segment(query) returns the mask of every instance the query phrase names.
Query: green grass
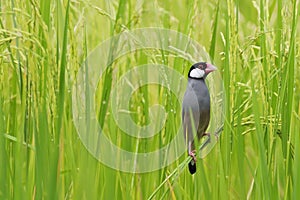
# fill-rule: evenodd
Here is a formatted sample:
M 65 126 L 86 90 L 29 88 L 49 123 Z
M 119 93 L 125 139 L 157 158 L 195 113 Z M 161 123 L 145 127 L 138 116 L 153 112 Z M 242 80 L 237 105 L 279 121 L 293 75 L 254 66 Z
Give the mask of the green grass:
M 116 1 L 57 1 L 11 0 L 0 2 L 0 181 L 0 199 L 149 199 L 201 199 L 298 199 L 300 195 L 299 189 L 300 181 L 300 136 L 300 60 L 299 35 L 300 25 L 298 21 L 299 1 L 266 0 L 246 1 L 233 0 L 221 1 L 126 1 L 122 0 Z M 189 159 L 184 155 L 170 165 L 157 171 L 136 174 L 117 171 L 96 160 L 85 148 L 77 134 L 72 115 L 72 87 L 79 69 L 90 52 L 100 43 L 114 35 L 124 31 L 145 27 L 162 27 L 178 31 L 189 36 L 204 46 L 221 74 L 225 91 L 225 111 L 224 129 L 216 146 L 204 159 L 198 159 L 198 172 L 192 177 L 185 166 Z M 167 65 L 186 76 L 190 63 L 173 53 L 159 50 L 143 50 L 134 52 L 115 60 L 118 40 L 114 40 L 107 50 L 108 55 L 107 68 L 98 85 L 95 97 L 87 92 L 86 98 L 95 98 L 98 121 L 108 138 L 122 148 L 132 152 L 144 152 L 156 150 L 168 144 L 180 126 L 181 108 L 176 96 L 166 88 L 155 85 L 144 86 L 134 92 L 130 102 L 132 106 L 131 115 L 134 122 L 141 124 L 149 124 L 151 118 L 148 108 L 157 103 L 163 105 L 168 113 L 168 118 L 162 131 L 149 139 L 138 139 L 127 135 L 117 126 L 111 113 L 110 96 L 117 80 L 135 66 L 151 63 Z M 89 70 L 88 65 L 84 65 L 85 69 Z

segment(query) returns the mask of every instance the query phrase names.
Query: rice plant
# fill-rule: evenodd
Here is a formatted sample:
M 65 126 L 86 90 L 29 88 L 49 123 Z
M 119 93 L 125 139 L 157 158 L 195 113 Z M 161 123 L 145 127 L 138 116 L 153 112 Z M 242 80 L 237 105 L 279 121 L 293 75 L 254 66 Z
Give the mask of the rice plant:
M 59 1 L 12 0 L 0 2 L 0 194 L 0 199 L 298 199 L 300 195 L 300 160 L 300 100 L 299 21 L 299 4 L 298 0 L 212 1 L 127 1 L 63 0 Z M 97 142 L 99 138 L 89 141 L 113 162 L 121 161 L 140 173 L 118 170 L 100 161 L 87 148 L 79 134 L 74 117 L 74 87 L 81 71 L 97 74 L 86 60 L 99 46 L 109 40 L 104 52 L 97 57 L 106 65 L 95 87 L 95 94 L 83 93 L 86 102 L 94 102 L 94 107 L 86 103 L 86 117 L 91 113 L 90 109 L 96 109 L 95 117 L 105 136 L 116 146 L 134 154 L 152 152 L 168 145 L 174 138 L 181 125 L 181 103 L 176 96 L 184 89 L 184 80 L 171 79 L 163 68 L 154 68 L 160 72 L 146 71 L 141 79 L 136 68 L 144 65 L 167 66 L 174 73 L 186 78 L 191 62 L 188 51 L 180 51 L 175 48 L 165 52 L 169 41 L 155 40 L 162 48 L 151 49 L 147 48 L 135 49 L 131 46 L 125 46 L 131 51 L 121 55 L 120 53 L 125 47 L 118 35 L 148 27 L 162 28 L 178 32 L 201 44 L 218 70 L 224 90 L 224 126 L 216 145 L 206 157 L 197 160 L 199 170 L 191 177 L 186 166 L 190 159 L 185 152 L 173 162 L 167 164 L 167 154 L 161 154 L 158 160 L 147 160 L 145 167 L 164 162 L 164 167 L 151 171 L 145 172 L 118 154 L 112 154 L 110 149 L 101 149 Z M 112 107 L 113 92 L 120 80 L 129 85 L 133 82 L 140 86 L 131 92 L 128 110 L 122 110 L 135 124 L 146 126 L 154 122 L 153 129 L 160 131 L 148 138 L 141 132 L 133 136 L 119 126 Z M 163 81 L 167 80 L 176 83 L 178 92 L 171 91 L 167 85 L 143 84 L 144 80 L 151 81 L 151 76 Z M 173 42 L 184 47 L 183 38 L 172 38 Z M 133 36 L 136 45 L 145 42 Z M 93 78 L 86 76 L 81 78 L 88 83 Z M 93 127 L 85 126 L 89 133 L 93 134 Z M 167 115 L 162 114 L 160 104 Z M 158 114 L 153 116 L 153 108 Z

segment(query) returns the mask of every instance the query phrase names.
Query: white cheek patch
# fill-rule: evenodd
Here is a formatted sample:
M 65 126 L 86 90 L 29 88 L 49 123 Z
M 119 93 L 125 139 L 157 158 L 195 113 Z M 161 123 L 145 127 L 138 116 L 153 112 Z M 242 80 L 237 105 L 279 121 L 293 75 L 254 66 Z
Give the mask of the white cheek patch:
M 190 77 L 195 78 L 203 78 L 204 74 L 205 74 L 204 70 L 198 69 L 200 68 L 197 68 L 193 69 L 190 73 Z

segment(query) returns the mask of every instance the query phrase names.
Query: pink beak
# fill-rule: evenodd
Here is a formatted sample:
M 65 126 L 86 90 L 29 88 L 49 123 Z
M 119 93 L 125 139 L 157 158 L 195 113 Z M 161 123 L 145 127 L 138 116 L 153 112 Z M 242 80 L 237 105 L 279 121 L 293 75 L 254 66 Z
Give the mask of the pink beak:
M 205 73 L 208 74 L 209 74 L 209 73 L 214 71 L 218 69 L 213 65 L 208 63 L 207 64 L 207 68 L 206 66 Z

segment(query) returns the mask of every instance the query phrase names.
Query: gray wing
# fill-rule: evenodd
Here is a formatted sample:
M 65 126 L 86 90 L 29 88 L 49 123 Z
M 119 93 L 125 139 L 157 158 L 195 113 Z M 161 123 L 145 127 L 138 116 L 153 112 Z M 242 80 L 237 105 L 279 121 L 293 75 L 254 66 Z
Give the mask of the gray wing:
M 186 144 L 188 148 L 188 152 L 190 152 L 194 150 L 195 149 L 194 144 L 194 139 L 196 136 L 196 132 L 198 132 L 199 122 L 200 118 L 199 105 L 197 98 L 192 92 L 187 91 L 184 96 L 182 107 L 182 116 L 183 132 Z
M 194 148 L 195 129 L 199 140 L 202 137 L 208 126 L 210 119 L 210 99 L 208 90 L 204 82 L 199 83 L 191 84 L 187 86 L 187 89 L 185 93 L 182 105 L 182 116 L 183 132 L 186 143 L 189 152 L 195 149 Z

